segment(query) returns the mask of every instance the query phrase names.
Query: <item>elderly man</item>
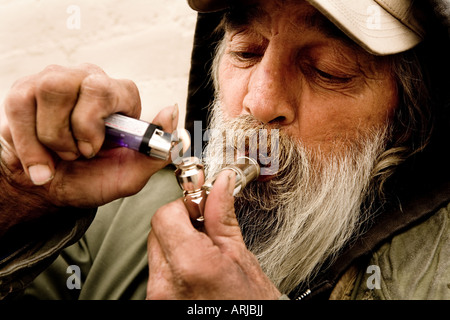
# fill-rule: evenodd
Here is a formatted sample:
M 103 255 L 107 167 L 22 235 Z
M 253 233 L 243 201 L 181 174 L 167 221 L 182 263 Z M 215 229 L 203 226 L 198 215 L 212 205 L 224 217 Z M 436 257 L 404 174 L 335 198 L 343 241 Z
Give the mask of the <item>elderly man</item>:
M 102 149 L 105 117 L 116 112 L 138 117 L 140 105 L 137 89 L 130 81 L 110 79 L 100 68 L 86 64 L 77 68 L 50 67 L 15 84 L 5 102 L 6 121 L 2 120 L 1 223 L 2 239 L 2 294 L 21 290 L 61 252 L 56 261 L 27 288 L 25 295 L 46 298 L 248 299 L 314 298 L 349 299 L 441 299 L 450 297 L 450 243 L 449 172 L 442 152 L 448 145 L 448 111 L 445 93 L 446 82 L 436 76 L 446 70 L 447 32 L 431 18 L 433 6 L 406 1 L 254 0 L 248 1 L 189 1 L 191 7 L 203 13 L 199 15 L 194 59 L 220 35 L 211 71 L 215 92 L 198 101 L 212 101 L 210 127 L 236 133 L 232 138 L 212 134 L 206 147 L 204 160 L 210 175 L 216 173 L 223 164 L 224 149 L 237 149 L 254 132 L 261 130 L 277 136 L 276 143 L 258 142 L 276 157 L 277 166 L 267 166 L 268 171 L 234 198 L 235 173 L 226 170 L 220 173 L 206 202 L 203 225 L 194 227 L 170 168 L 161 169 L 169 163 L 148 158 L 129 149 Z M 154 121 L 170 133 L 174 130 L 178 115 L 176 106 L 164 109 Z M 195 95 L 209 91 L 202 74 L 194 60 L 190 90 Z M 205 116 L 203 110 L 190 106 L 188 120 Z M 86 234 L 74 245 L 61 250 L 81 237 L 91 222 L 97 206 L 99 211 Z M 70 283 L 73 271 L 80 270 L 81 283 Z

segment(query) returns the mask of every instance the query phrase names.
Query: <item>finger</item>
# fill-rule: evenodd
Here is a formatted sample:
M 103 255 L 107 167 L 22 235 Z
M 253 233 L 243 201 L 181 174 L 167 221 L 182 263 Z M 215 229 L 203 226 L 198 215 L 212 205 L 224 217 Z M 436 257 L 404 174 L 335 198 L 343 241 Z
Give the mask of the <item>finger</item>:
M 135 118 L 139 118 L 141 110 L 141 104 L 138 90 L 134 83 L 128 80 L 117 80 L 109 78 L 106 74 L 92 74 L 82 80 L 79 97 L 71 118 L 71 124 L 74 135 L 77 141 L 77 147 L 81 154 L 87 158 L 92 158 L 100 149 L 104 140 L 104 119 L 110 115 L 116 113 L 121 113 Z
M 36 89 L 34 77 L 29 77 L 16 82 L 11 89 L 5 100 L 4 107 L 5 114 L 7 118 L 7 125 L 3 124 L 4 127 L 8 127 L 10 131 L 10 135 L 18 157 L 24 170 L 35 185 L 43 185 L 52 179 L 54 175 L 54 164 L 52 156 L 48 151 L 40 142 L 36 134 L 36 104 L 35 93 Z
M 164 131 L 171 133 L 175 130 L 177 129 L 179 116 L 179 108 L 177 104 L 175 104 L 175 105 L 164 108 L 159 112 L 153 120 L 152 122 L 153 124 L 161 126 Z
M 179 199 L 164 206 L 158 210 L 152 218 L 151 222 L 152 230 L 158 240 L 165 251 L 169 252 L 177 250 L 177 249 L 182 242 L 186 241 L 194 234 L 199 232 L 191 225 L 189 215 L 182 199 Z
M 205 231 L 215 244 L 221 246 L 228 243 L 243 245 L 243 240 L 240 228 L 234 210 L 234 196 L 233 198 L 234 185 L 236 177 L 234 172 L 230 170 L 226 170 L 219 174 L 209 195 L 205 205 Z
M 79 87 L 82 80 L 86 75 L 86 71 L 75 69 L 71 69 L 58 66 L 52 66 L 46 68 L 41 74 L 37 84 L 36 97 L 37 104 L 36 119 L 36 129 L 39 141 L 44 145 L 57 153 L 59 157 L 65 160 L 75 160 L 78 156 L 78 149 L 71 131 L 70 116 L 77 100 Z
M 148 252 L 149 278 L 147 284 L 147 299 L 153 299 L 157 300 L 166 299 L 170 297 L 172 292 L 170 284 L 172 277 L 168 263 L 163 253 L 160 245 L 153 231 L 151 231 L 148 238 L 147 248 Z
M 194 270 L 199 268 L 195 264 L 200 261 L 203 261 L 203 255 L 208 254 L 211 258 L 214 254 L 219 252 L 210 239 L 202 232 L 195 229 L 192 224 L 185 206 L 182 199 L 180 199 L 161 208 L 152 218 L 152 230 L 161 246 L 163 252 L 166 258 L 170 263 L 186 270 Z
M 80 161 L 67 163 L 61 162 L 58 167 L 58 172 L 55 178 L 55 186 L 59 186 L 63 185 L 64 189 L 58 188 L 59 193 L 63 193 L 65 197 L 72 194 L 79 196 L 82 189 L 85 192 L 87 197 L 101 189 L 102 193 L 101 199 L 95 199 L 99 205 L 117 198 L 129 196 L 138 192 L 147 184 L 149 178 L 157 171 L 161 169 L 168 164 L 170 160 L 166 161 L 154 158 L 127 148 L 114 148 L 112 149 L 103 149 L 99 151 L 95 158 L 85 161 Z M 69 183 L 67 183 L 69 177 L 75 178 Z M 65 183 L 59 183 L 60 179 L 66 181 Z M 101 180 L 97 178 L 101 176 Z
M 157 116 L 153 119 L 152 123 L 161 126 L 163 130 L 167 132 L 172 133 L 172 137 L 173 141 L 179 141 L 177 144 L 173 145 L 170 151 L 170 160 L 173 164 L 177 165 L 181 163 L 183 156 L 190 146 L 190 136 L 187 130 L 183 128 L 177 129 L 179 118 L 179 109 L 177 104 L 171 107 L 167 107 L 160 111 Z

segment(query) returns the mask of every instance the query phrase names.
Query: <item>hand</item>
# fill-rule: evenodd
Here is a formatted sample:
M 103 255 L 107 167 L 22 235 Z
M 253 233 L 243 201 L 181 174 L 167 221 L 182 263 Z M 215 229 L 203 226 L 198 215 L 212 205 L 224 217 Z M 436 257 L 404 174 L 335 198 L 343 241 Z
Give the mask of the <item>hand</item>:
M 5 100 L 0 131 L 2 170 L 3 177 L 15 188 L 26 190 L 39 194 L 42 202 L 58 206 L 95 207 L 115 199 L 135 193 L 143 187 L 153 173 L 165 166 L 168 162 L 154 159 L 131 150 L 120 148 L 101 150 L 104 138 L 104 119 L 115 112 L 138 118 L 141 110 L 139 92 L 134 83 L 128 80 L 118 80 L 110 78 L 98 67 L 91 65 L 83 65 L 75 68 L 66 68 L 58 66 L 51 66 L 37 74 L 20 80 L 14 84 Z M 161 125 L 165 131 L 171 132 L 176 128 L 178 112 L 175 106 L 162 110 L 154 120 L 155 124 Z M 27 201 L 26 197 L 16 201 Z
M 277 299 L 282 295 L 262 271 L 257 260 L 253 254 L 246 249 L 234 211 L 234 203 L 232 194 L 235 176 L 231 171 L 224 171 L 217 179 L 205 205 L 205 211 L 204 232 L 197 231 L 192 225 L 187 211 L 181 199 L 162 207 L 154 216 L 152 220 L 152 230 L 148 238 L 149 278 L 147 289 L 147 299 Z

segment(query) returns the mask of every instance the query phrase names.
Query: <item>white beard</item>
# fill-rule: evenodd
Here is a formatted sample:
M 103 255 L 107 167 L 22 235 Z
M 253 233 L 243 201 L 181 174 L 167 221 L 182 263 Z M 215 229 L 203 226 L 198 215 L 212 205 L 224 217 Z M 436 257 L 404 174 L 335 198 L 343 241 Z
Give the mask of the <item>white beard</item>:
M 266 274 L 283 293 L 288 293 L 300 283 L 311 279 L 327 259 L 332 259 L 345 244 L 355 237 L 364 221 L 370 218 L 369 210 L 362 210 L 364 203 L 371 202 L 372 189 L 371 182 L 374 167 L 378 157 L 385 147 L 387 127 L 375 133 L 367 134 L 356 141 L 347 141 L 333 150 L 340 150 L 329 155 L 318 151 L 309 151 L 299 142 L 279 132 L 279 165 L 277 177 L 265 182 L 254 182 L 247 186 L 235 201 L 236 214 L 248 249 L 256 256 Z M 229 120 L 225 120 L 220 111 L 220 107 L 217 102 L 214 107 L 211 128 L 237 133 L 236 141 L 224 140 L 221 135 L 212 135 L 205 150 L 205 163 L 209 176 L 218 171 L 227 160 L 229 164 L 233 159 L 223 160 L 225 142 L 232 148 L 256 130 L 266 127 L 249 116 Z

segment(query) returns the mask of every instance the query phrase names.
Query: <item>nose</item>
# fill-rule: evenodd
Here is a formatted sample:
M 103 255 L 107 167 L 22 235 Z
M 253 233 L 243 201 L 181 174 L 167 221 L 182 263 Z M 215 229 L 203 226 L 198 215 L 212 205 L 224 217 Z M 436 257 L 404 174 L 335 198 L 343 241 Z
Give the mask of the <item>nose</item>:
M 279 57 L 266 51 L 265 55 L 254 69 L 249 79 L 247 93 L 243 102 L 243 112 L 251 115 L 263 123 L 267 124 L 288 125 L 293 122 L 296 116 L 296 112 L 297 99 L 300 88 L 294 88 L 296 84 L 290 81 L 289 75 L 292 73 L 292 66 L 282 62 Z

